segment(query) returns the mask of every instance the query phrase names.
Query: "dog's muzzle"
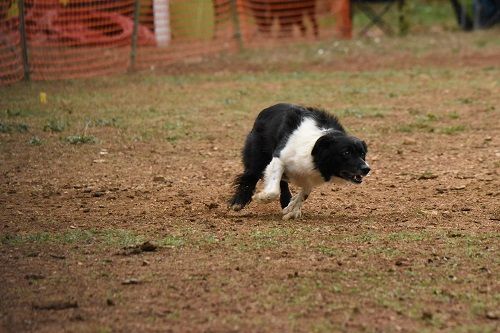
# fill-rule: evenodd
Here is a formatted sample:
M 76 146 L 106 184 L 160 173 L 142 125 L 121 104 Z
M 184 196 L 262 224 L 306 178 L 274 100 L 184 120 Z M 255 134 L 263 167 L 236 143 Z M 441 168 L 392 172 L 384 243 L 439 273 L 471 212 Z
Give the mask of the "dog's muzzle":
M 354 173 L 352 173 L 348 171 L 342 171 L 341 170 L 340 175 L 342 178 L 352 182 L 358 184 L 362 183 L 363 177 L 367 175 L 370 171 L 370 167 L 366 164 L 360 168 L 358 172 Z

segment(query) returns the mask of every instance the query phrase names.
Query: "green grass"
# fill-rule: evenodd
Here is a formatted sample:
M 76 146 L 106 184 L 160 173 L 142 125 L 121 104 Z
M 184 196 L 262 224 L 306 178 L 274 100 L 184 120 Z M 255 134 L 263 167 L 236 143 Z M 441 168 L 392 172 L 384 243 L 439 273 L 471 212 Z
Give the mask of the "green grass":
M 62 119 L 50 119 L 44 127 L 43 130 L 49 132 L 53 132 L 57 133 L 62 132 L 66 129 L 68 125 L 66 121 Z
M 91 135 L 72 135 L 64 138 L 64 141 L 69 143 L 72 144 L 94 144 L 98 142 L 97 138 L 95 136 Z
M 144 241 L 144 236 L 135 233 L 131 231 L 120 229 L 106 229 L 104 230 L 71 230 L 63 232 L 36 232 L 24 234 L 4 234 L 0 235 L 0 244 L 3 246 L 19 246 L 27 244 L 37 244 L 41 245 L 48 244 L 93 244 L 105 246 L 120 247 L 136 245 Z
M 29 128 L 28 124 L 22 123 L 10 123 L 0 122 L 0 133 L 21 133 L 28 132 Z

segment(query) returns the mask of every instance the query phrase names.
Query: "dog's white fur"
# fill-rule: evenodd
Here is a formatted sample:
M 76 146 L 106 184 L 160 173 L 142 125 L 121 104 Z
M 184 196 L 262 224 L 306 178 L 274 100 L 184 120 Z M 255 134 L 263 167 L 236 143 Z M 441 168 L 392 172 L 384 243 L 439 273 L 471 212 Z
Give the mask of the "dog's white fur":
M 284 174 L 292 184 L 301 188 L 300 192 L 293 197 L 287 207 L 283 208 L 283 219 L 299 218 L 301 215 L 301 210 L 303 202 L 311 192 L 313 188 L 325 182 L 319 171 L 316 170 L 314 165 L 311 152 L 317 140 L 330 130 L 321 129 L 313 118 L 305 118 L 294 132 L 290 136 L 286 144 L 278 154 L 278 156 L 273 158 L 266 168 L 264 174 L 264 187 L 262 191 L 254 195 L 253 199 L 262 202 L 266 203 L 278 198 L 280 194 L 280 182 Z

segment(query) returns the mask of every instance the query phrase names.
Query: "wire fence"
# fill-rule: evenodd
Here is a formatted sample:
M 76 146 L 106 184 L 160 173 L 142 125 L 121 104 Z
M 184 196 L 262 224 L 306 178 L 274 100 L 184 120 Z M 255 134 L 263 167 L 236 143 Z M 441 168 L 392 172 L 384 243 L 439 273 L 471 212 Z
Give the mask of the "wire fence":
M 345 13 L 347 0 L 0 0 L 0 86 L 24 79 L 37 80 L 48 80 L 80 78 L 122 73 L 132 69 L 154 69 L 198 56 L 236 50 L 243 47 L 255 47 L 263 44 L 294 40 L 308 40 L 329 37 L 338 32 L 346 36 L 350 33 L 345 28 L 349 24 L 342 15 L 340 20 L 335 18 L 341 12 Z

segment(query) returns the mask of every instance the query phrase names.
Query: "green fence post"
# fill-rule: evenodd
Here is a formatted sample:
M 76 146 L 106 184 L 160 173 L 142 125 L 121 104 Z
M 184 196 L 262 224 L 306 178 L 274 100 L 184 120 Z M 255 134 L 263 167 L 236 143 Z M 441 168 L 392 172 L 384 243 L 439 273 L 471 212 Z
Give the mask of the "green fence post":
M 129 70 L 131 71 L 135 70 L 137 51 L 138 30 L 139 26 L 140 4 L 140 0 L 135 0 L 134 3 L 134 7 L 133 28 L 131 40 L 130 66 Z
M 22 56 L 23 67 L 24 75 L 24 81 L 30 81 L 30 72 L 28 55 L 27 42 L 26 34 L 25 17 L 25 5 L 24 0 L 18 0 L 19 22 L 20 40 Z
M 239 51 L 243 49 L 243 44 L 241 32 L 240 25 L 239 17 L 237 7 L 237 0 L 231 0 L 231 14 L 233 23 L 234 31 L 234 37 L 236 40 Z

